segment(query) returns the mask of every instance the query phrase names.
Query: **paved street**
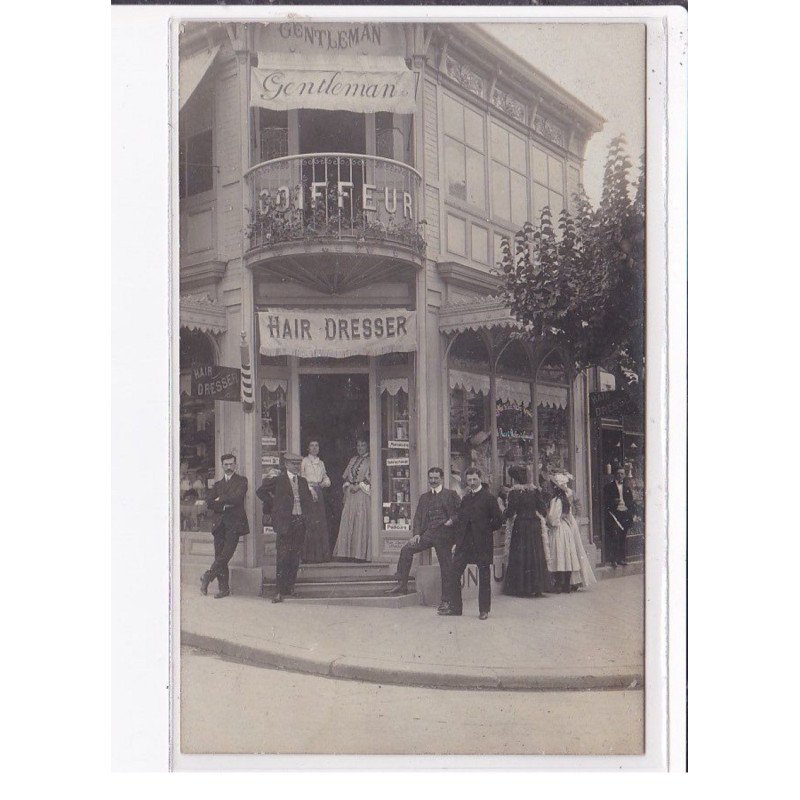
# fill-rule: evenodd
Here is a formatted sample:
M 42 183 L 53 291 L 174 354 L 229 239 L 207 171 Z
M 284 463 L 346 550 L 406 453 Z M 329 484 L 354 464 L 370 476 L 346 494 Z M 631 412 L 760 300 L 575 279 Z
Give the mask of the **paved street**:
M 463 618 L 439 617 L 432 608 L 420 606 L 396 609 L 309 605 L 297 600 L 275 605 L 262 598 L 235 596 L 219 601 L 201 595 L 195 587 L 183 586 L 181 609 L 182 643 L 246 662 L 316 674 L 389 683 L 457 688 L 581 689 L 590 688 L 617 689 L 641 687 L 643 674 L 643 575 L 637 575 L 602 581 L 590 591 L 535 599 L 494 596 L 490 620 L 478 621 L 476 599 L 467 600 Z
M 390 686 L 314 676 L 240 664 L 190 648 L 182 648 L 182 749 L 184 753 L 365 754 L 636 754 L 643 749 L 643 691 L 551 692 L 502 691 L 471 691 Z

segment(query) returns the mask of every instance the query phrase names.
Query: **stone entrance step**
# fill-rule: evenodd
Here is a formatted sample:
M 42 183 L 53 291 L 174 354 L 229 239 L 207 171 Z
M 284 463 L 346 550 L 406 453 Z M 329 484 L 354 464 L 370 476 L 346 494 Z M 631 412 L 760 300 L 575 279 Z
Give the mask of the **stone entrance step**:
M 301 564 L 299 569 L 297 578 L 298 582 L 315 581 L 347 580 L 352 579 L 361 580 L 377 578 L 382 579 L 391 578 L 395 571 L 396 564 L 369 563 L 329 562 L 314 564 Z
M 397 583 L 393 580 L 386 580 L 376 579 L 360 580 L 350 578 L 331 581 L 296 581 L 294 597 L 302 598 L 319 597 L 331 598 L 336 597 L 381 597 L 385 596 L 386 591 L 392 589 Z M 275 582 L 271 580 L 265 580 L 263 584 L 263 593 L 266 596 L 275 592 Z M 415 591 L 413 578 L 408 584 L 409 592 Z

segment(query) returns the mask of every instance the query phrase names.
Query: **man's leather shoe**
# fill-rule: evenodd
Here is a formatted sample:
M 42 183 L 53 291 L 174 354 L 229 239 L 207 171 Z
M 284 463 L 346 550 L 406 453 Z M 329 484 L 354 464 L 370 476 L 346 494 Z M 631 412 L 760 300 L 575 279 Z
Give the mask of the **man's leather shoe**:
M 447 616 L 461 616 L 463 612 L 457 612 L 448 607 L 447 609 L 437 611 L 438 615 Z
M 222 590 L 218 592 L 214 595 L 215 600 L 216 599 L 221 599 L 230 596 L 230 591 L 228 590 Z
M 208 591 L 208 587 L 211 580 L 211 576 L 209 571 L 207 571 L 201 576 L 200 583 L 200 590 L 202 595 L 207 595 Z
M 480 620 L 484 620 L 488 619 L 488 612 L 483 612 L 479 614 L 479 618 Z
M 449 603 L 445 602 L 442 602 L 437 609 L 437 612 L 441 612 L 445 611 L 449 609 Z
M 394 587 L 384 592 L 385 595 L 408 595 L 408 588 L 400 584 L 399 584 Z
M 283 602 L 283 598 L 281 594 L 277 592 L 272 598 L 272 603 L 279 603 Z

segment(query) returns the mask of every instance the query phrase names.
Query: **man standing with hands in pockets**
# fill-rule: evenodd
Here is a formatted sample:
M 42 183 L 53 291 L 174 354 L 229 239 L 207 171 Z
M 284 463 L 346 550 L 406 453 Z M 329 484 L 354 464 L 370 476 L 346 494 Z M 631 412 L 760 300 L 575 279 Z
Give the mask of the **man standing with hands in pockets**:
M 440 610 L 438 614 L 448 616 L 462 616 L 462 602 L 461 579 L 467 564 L 476 564 L 478 568 L 479 590 L 479 619 L 487 620 L 491 605 L 491 565 L 493 558 L 493 532 L 502 526 L 502 517 L 497 499 L 482 483 L 482 472 L 474 466 L 466 470 L 467 493 L 462 497 L 455 525 L 455 548 L 450 584 L 451 595 L 449 608 Z
M 439 467 L 434 467 L 428 470 L 428 481 L 430 490 L 420 497 L 412 524 L 412 537 L 403 547 L 400 554 L 396 575 L 398 582 L 395 587 L 386 592 L 387 595 L 403 595 L 408 593 L 407 585 L 414 554 L 434 548 L 438 559 L 441 577 L 441 599 L 439 610 L 443 610 L 449 606 L 450 590 L 449 586 L 452 568 L 452 530 L 459 504 L 459 498 L 456 492 L 442 486 L 444 471 Z
M 272 499 L 271 508 L 272 525 L 276 533 L 277 563 L 276 591 L 272 599 L 272 603 L 281 603 L 285 594 L 289 596 L 293 593 L 306 531 L 306 516 L 310 511 L 313 500 L 307 480 L 299 475 L 302 459 L 299 454 L 287 452 L 283 458 L 285 470 L 282 474 L 273 470 L 255 493 L 265 503 Z

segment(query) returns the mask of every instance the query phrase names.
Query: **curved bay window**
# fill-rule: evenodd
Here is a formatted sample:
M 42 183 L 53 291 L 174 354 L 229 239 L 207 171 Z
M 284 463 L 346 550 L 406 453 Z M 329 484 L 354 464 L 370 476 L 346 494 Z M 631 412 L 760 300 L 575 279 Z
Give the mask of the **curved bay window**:
M 495 387 L 495 409 L 498 441 L 497 445 L 501 482 L 505 485 L 510 485 L 509 468 L 513 466 L 522 466 L 526 468 L 529 480 L 533 480 L 532 469 L 535 463 L 535 429 L 531 390 L 531 368 L 528 356 L 522 344 L 518 341 L 511 343 L 503 350 L 497 363 Z
M 184 329 L 180 331 L 179 355 L 180 377 L 180 516 L 181 530 L 196 531 L 210 531 L 212 526 L 212 516 L 207 506 L 207 493 L 213 484 L 215 476 L 215 415 L 214 400 L 203 397 L 194 397 L 192 393 L 192 369 L 213 366 L 216 361 L 213 343 L 205 333 Z
M 570 469 L 569 423 L 569 380 L 563 361 L 557 352 L 552 351 L 542 361 L 537 371 L 535 391 L 536 395 L 539 462 L 540 468 L 559 469 Z
M 484 481 L 490 482 L 493 475 L 490 410 L 490 356 L 488 348 L 482 337 L 474 331 L 466 331 L 458 335 L 451 348 L 449 356 L 450 405 L 450 462 L 452 483 L 463 482 L 465 470 L 470 466 L 477 466 L 482 472 Z

